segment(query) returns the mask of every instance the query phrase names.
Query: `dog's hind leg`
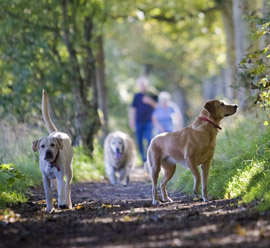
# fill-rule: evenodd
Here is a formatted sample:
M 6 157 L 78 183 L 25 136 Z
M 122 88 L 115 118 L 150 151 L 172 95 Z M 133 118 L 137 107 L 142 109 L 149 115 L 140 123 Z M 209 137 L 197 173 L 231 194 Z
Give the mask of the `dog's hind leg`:
M 70 209 L 72 208 L 71 193 L 71 183 L 73 176 L 72 165 L 68 168 L 70 168 L 66 175 L 66 179 L 65 192 L 65 202 L 66 206 Z
M 51 187 L 53 191 L 57 191 L 57 184 L 56 179 L 51 179 Z
M 162 167 L 164 171 L 164 177 L 162 179 L 160 183 L 161 192 L 162 196 L 162 201 L 167 202 L 172 202 L 174 201 L 170 198 L 168 196 L 166 189 L 167 182 L 171 179 L 175 172 L 176 166 L 175 164 L 167 162 L 168 161 L 163 161 L 162 163 Z
M 160 162 L 158 158 L 153 159 L 151 158 L 151 154 L 149 151 L 148 158 L 148 163 L 150 172 L 150 176 L 152 181 L 152 204 L 155 205 L 159 203 L 157 192 L 157 185 L 158 177 L 160 170 Z
M 157 183 L 158 177 L 160 170 L 160 166 L 159 168 L 155 168 L 151 171 L 152 187 L 152 204 L 155 205 L 159 203 L 157 192 Z

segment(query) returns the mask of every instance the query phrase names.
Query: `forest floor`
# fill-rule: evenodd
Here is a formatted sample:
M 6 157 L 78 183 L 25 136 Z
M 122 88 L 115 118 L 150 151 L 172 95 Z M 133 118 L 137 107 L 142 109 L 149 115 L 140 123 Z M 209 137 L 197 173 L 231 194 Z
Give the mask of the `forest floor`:
M 131 182 L 127 187 L 113 186 L 106 180 L 87 183 L 72 183 L 72 192 L 73 210 L 57 210 L 49 214 L 45 213 L 45 198 L 42 186 L 30 190 L 28 202 L 11 207 L 8 214 L 1 213 L 0 220 L 0 247 L 28 248 L 35 247 L 113 247 L 223 247 L 270 247 L 270 212 L 257 213 L 254 209 L 254 204 L 246 205 L 239 204 L 239 199 L 224 199 L 205 202 L 180 193 L 169 193 L 174 203 L 165 203 L 155 206 L 151 206 L 151 184 L 143 169 L 136 168 L 132 173 Z

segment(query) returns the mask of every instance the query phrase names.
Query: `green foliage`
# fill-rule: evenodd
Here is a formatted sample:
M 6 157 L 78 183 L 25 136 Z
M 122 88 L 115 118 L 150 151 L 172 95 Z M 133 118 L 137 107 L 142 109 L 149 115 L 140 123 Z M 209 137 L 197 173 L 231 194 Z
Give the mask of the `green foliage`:
M 26 201 L 26 194 L 28 186 L 33 186 L 41 182 L 41 176 L 38 161 L 38 154 L 33 153 L 31 147 L 31 143 L 35 138 L 36 133 L 30 128 L 26 128 L 26 126 L 18 123 L 13 119 L 6 122 L 2 120 L 0 128 L 0 139 L 4 142 L 0 142 L 0 208 L 4 207 L 7 205 Z
M 0 166 L 0 174 L 3 173 L 5 173 L 7 177 L 6 176 L 7 183 L 9 187 L 13 185 L 16 180 L 24 180 L 26 178 L 24 174 L 19 171 L 18 170 L 14 164 L 3 164 L 1 165 Z
M 97 140 L 95 140 L 94 149 L 92 157 L 86 154 L 82 146 L 72 148 L 74 149 L 73 167 L 73 173 L 74 175 L 73 180 L 77 182 L 85 182 L 91 180 L 98 180 L 105 177 L 105 169 L 103 157 L 103 151 L 102 147 L 98 144 Z
M 252 30 L 254 37 L 262 41 L 264 41 L 264 45 L 262 49 L 256 49 L 251 52 L 247 53 L 243 59 L 240 63 L 239 67 L 243 69 L 248 73 L 247 75 L 252 81 L 251 85 L 253 90 L 256 90 L 257 99 L 256 99 L 255 103 L 258 103 L 261 108 L 268 112 L 268 118 L 264 122 L 265 125 L 268 126 L 270 122 L 270 60 L 270 47 L 269 43 L 270 27 L 270 18 L 269 16 L 262 18 L 256 15 L 250 16 L 250 21 L 253 26 Z
M 227 127 L 225 131 L 220 133 L 218 137 L 215 153 L 210 172 L 208 183 L 208 191 L 211 196 L 216 198 L 231 197 L 236 197 L 241 196 L 245 202 L 250 202 L 256 199 L 263 201 L 259 206 L 259 210 L 269 209 L 270 205 L 269 191 L 270 183 L 270 130 L 262 125 L 261 121 L 265 116 L 258 118 L 254 116 L 249 116 L 241 119 L 233 126 Z M 193 177 L 190 171 L 178 166 L 176 175 L 173 180 L 174 187 L 188 193 L 192 193 L 193 181 Z M 253 131 L 258 129 L 258 133 Z
M 26 175 L 18 170 L 18 168 L 13 164 L 3 164 L 1 165 L 0 166 L 0 208 L 4 207 L 7 203 L 11 203 L 24 202 L 25 198 L 23 192 L 26 188 L 25 185 Z
M 74 108 L 75 103 L 80 101 L 76 90 L 82 93 L 86 102 L 81 106 L 91 105 L 89 109 L 95 114 L 87 120 L 95 120 L 96 114 L 93 102 L 94 97 L 90 95 L 94 87 L 94 80 L 95 68 L 90 67 L 88 55 L 93 55 L 91 62 L 94 67 L 95 61 L 93 53 L 97 51 L 96 39 L 100 32 L 103 15 L 104 1 L 55 1 L 15 0 L 11 1 L 3 0 L 0 6 L 0 30 L 1 34 L 0 43 L 0 78 L 1 82 L 0 93 L 0 116 L 3 117 L 8 112 L 12 114 L 22 122 L 32 122 L 34 117 L 40 118 L 40 111 L 41 93 L 43 88 L 47 89 L 52 105 L 58 107 L 54 109 L 53 117 L 61 117 L 60 123 L 64 124 L 71 136 L 76 136 L 78 131 L 75 124 L 76 120 L 86 113 L 80 114 L 75 111 L 83 111 L 82 108 Z M 93 134 L 96 130 L 93 123 Z

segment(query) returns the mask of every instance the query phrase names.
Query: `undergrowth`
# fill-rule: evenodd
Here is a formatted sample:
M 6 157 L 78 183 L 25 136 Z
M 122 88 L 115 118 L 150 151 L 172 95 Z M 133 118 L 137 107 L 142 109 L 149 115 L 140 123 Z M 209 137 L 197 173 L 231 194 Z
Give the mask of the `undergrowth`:
M 237 122 L 232 126 L 227 126 L 219 133 L 214 157 L 210 171 L 208 182 L 208 189 L 209 195 L 215 198 L 221 198 L 242 197 L 243 201 L 247 203 L 257 200 L 259 201 L 258 210 L 262 211 L 270 208 L 270 128 L 264 126 L 262 119 L 255 116 L 250 116 L 243 118 L 239 117 Z M 173 187 L 187 193 L 192 193 L 193 183 L 193 177 L 190 171 L 181 166 L 177 166 L 177 171 L 173 181 Z
M 74 156 L 73 159 L 73 180 L 77 182 L 85 182 L 91 180 L 97 180 L 101 178 L 104 178 L 105 174 L 105 169 L 103 157 L 103 150 L 99 143 L 95 139 L 94 149 L 93 153 L 91 157 L 86 154 L 81 146 L 77 147 L 73 147 Z

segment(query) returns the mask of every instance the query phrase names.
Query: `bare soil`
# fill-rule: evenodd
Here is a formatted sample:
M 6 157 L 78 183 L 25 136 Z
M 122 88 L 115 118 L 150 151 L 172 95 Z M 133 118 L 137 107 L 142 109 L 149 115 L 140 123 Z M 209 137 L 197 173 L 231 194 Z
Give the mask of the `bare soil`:
M 42 186 L 30 190 L 28 203 L 9 207 L 14 211 L 6 215 L 1 215 L 0 224 L 0 247 L 28 248 L 35 247 L 117 247 L 241 247 L 270 247 L 270 212 L 257 213 L 254 209 L 255 203 L 248 205 L 239 205 L 239 199 L 230 199 L 212 200 L 206 203 L 200 200 L 178 192 L 170 193 L 173 203 L 163 203 L 157 206 L 151 206 L 151 185 L 143 170 L 136 168 L 133 172 L 130 183 L 127 187 L 110 185 L 107 180 L 87 183 L 72 183 L 72 199 L 74 207 L 70 210 L 58 210 L 50 214 L 45 213 L 45 198 Z

